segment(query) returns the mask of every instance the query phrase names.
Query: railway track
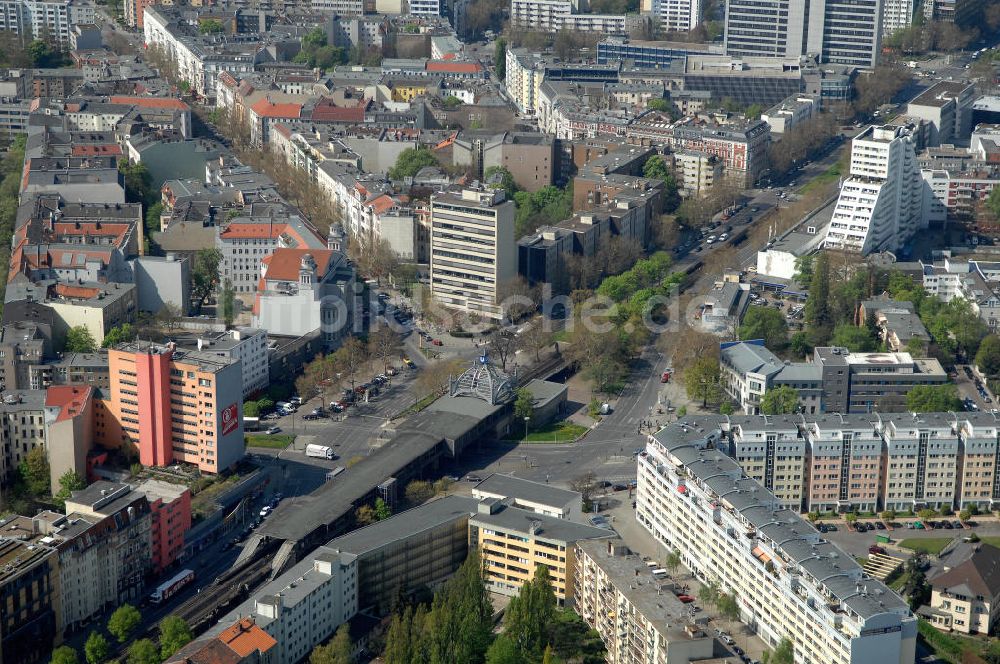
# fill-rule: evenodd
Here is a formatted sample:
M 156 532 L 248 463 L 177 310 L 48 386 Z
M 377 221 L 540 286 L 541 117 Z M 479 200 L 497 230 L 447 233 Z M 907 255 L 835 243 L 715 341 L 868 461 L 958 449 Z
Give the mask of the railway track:
M 271 553 L 274 547 L 268 546 L 256 557 L 232 568 L 221 575 L 211 584 L 179 606 L 174 614 L 184 619 L 195 633 L 199 632 L 246 598 L 249 593 L 268 578 L 271 568 Z

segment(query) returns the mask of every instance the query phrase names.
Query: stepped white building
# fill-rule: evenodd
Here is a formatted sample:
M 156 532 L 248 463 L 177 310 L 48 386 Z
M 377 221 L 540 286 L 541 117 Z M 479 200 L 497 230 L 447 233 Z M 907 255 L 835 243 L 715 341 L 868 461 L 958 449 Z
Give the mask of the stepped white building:
M 922 208 L 923 189 L 911 127 L 872 126 L 852 141 L 850 177 L 842 184 L 840 194 L 824 243 L 825 247 L 869 254 L 876 251 L 897 251 L 920 229 L 925 227 Z

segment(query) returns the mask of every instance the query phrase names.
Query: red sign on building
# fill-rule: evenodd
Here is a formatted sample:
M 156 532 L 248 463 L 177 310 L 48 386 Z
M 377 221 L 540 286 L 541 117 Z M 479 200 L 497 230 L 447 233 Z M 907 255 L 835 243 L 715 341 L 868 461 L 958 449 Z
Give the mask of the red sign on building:
M 238 414 L 238 403 L 233 403 L 222 411 L 222 427 L 221 436 L 225 436 L 238 428 L 239 423 Z

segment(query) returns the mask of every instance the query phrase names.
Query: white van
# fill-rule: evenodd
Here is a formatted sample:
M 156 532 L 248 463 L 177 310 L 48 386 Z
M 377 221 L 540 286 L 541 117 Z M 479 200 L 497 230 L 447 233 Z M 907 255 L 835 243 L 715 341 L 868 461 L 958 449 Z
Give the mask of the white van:
M 669 576 L 668 571 L 662 568 L 652 570 L 652 575 L 656 581 L 660 581 L 665 580 Z

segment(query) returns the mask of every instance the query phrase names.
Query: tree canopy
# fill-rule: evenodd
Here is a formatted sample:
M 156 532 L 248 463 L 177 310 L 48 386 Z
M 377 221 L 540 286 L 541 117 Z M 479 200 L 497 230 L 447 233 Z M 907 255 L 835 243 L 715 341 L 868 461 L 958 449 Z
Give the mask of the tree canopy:
M 182 618 L 174 614 L 163 619 L 160 624 L 160 637 L 161 655 L 163 659 L 167 659 L 179 650 L 193 639 L 193 634 L 187 622 Z
M 401 180 L 407 177 L 412 177 L 423 168 L 429 166 L 440 166 L 438 159 L 430 149 L 421 146 L 414 148 L 407 148 L 400 153 L 394 166 L 388 172 L 389 178 L 393 180 Z
M 117 639 L 119 643 L 125 643 L 131 636 L 141 623 L 142 619 L 141 615 L 138 609 L 131 605 L 126 603 L 118 607 L 112 614 L 109 619 L 107 626 L 108 632 Z
M 82 325 L 78 325 L 71 328 L 67 331 L 64 348 L 65 352 L 73 352 L 90 353 L 97 350 L 97 343 L 93 336 L 88 328 Z
M 798 410 L 799 402 L 799 396 L 797 390 L 787 385 L 782 385 L 767 390 L 761 400 L 760 407 L 761 412 L 766 415 L 789 414 L 794 413 Z
M 701 400 L 703 407 L 707 406 L 709 401 L 717 401 L 721 394 L 719 361 L 717 357 L 701 356 L 695 360 L 684 372 L 684 383 L 688 397 L 693 400 Z
M 739 331 L 739 337 L 744 340 L 763 339 L 765 346 L 773 351 L 780 351 L 788 345 L 788 327 L 785 318 L 780 311 L 772 307 L 760 306 L 751 306 L 747 310 Z
M 992 334 L 985 337 L 981 342 L 975 357 L 975 364 L 983 374 L 991 377 L 1000 374 L 1000 336 Z
M 961 410 L 962 402 L 958 395 L 956 386 L 952 384 L 944 384 L 942 385 L 919 385 L 914 387 L 908 392 L 906 401 L 907 409 L 913 412 L 944 412 Z

